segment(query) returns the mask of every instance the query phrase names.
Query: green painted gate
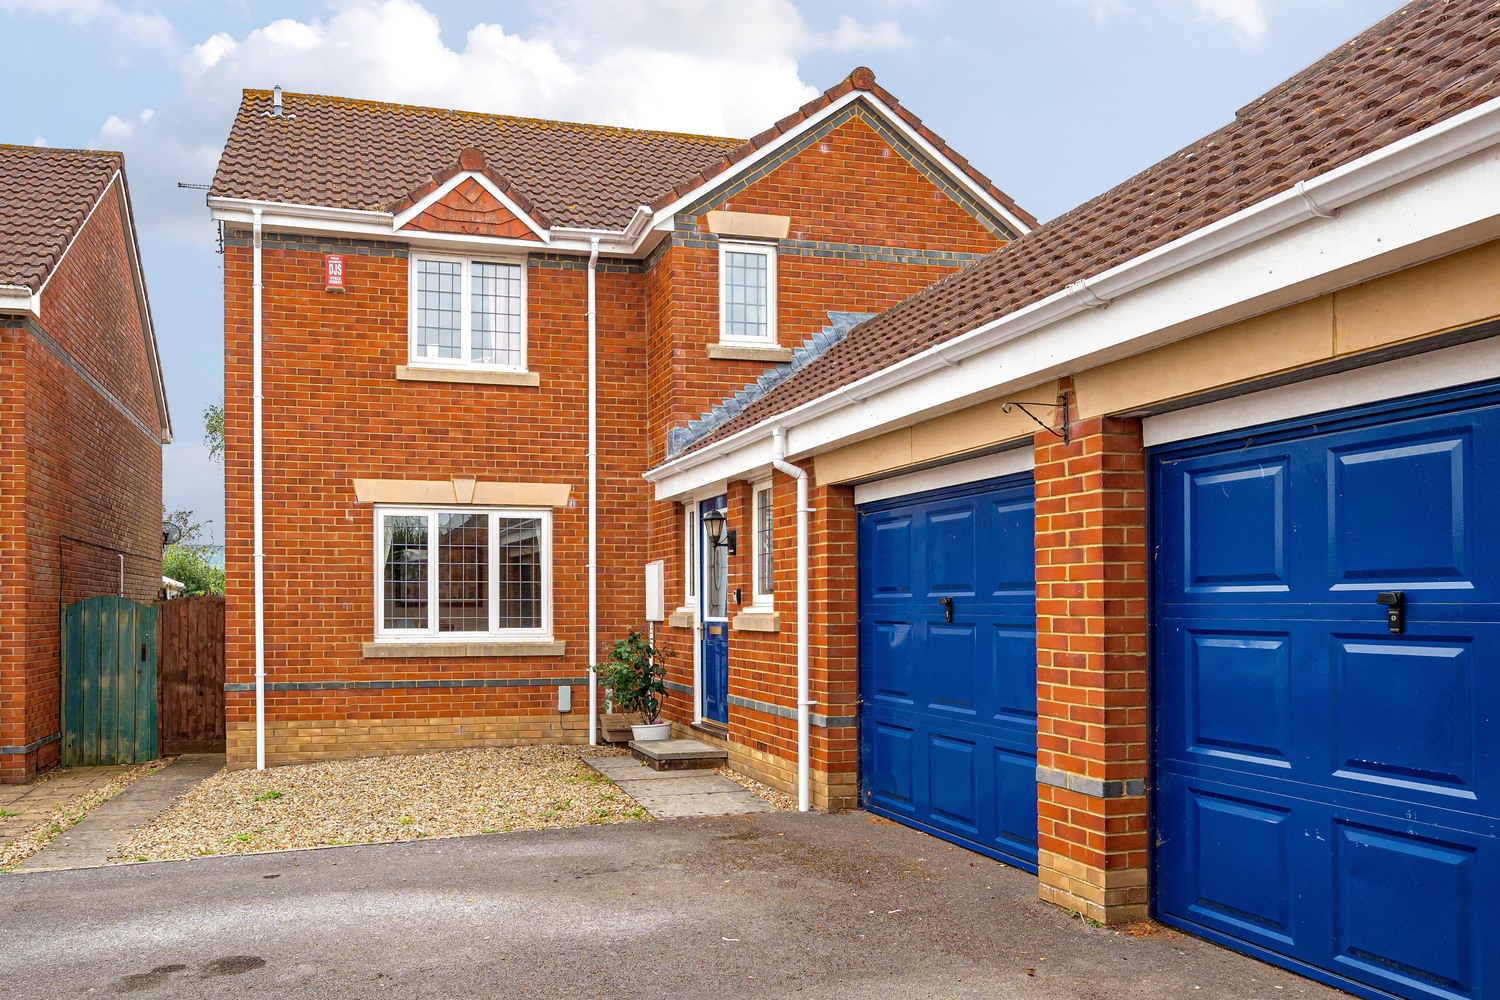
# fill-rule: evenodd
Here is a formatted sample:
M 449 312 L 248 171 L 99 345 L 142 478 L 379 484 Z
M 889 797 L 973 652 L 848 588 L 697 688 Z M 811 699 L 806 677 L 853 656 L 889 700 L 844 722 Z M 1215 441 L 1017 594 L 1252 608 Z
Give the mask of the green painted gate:
M 62 627 L 63 694 L 62 705 L 63 726 L 62 761 L 63 765 L 101 765 L 140 763 L 155 759 L 158 754 L 157 608 L 119 597 L 101 595 L 73 604 L 64 609 Z

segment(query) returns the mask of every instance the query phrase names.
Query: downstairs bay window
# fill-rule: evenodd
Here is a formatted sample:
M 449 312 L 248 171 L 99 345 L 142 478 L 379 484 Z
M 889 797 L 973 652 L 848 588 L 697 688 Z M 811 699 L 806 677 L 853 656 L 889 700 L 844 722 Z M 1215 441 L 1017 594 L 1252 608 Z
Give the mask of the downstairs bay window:
M 551 636 L 551 509 L 509 508 L 438 509 L 383 507 L 376 510 L 376 640 L 497 642 L 549 640 Z

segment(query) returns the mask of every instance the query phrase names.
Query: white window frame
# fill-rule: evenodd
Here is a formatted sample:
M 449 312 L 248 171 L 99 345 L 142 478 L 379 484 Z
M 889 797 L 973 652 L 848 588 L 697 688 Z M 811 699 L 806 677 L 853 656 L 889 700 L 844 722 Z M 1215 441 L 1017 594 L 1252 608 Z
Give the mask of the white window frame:
M 697 600 L 698 556 L 698 523 L 697 500 L 684 503 L 683 545 L 684 585 L 682 610 L 695 609 Z
M 775 550 L 775 517 L 774 494 L 771 479 L 766 479 L 752 484 L 751 491 L 752 580 L 752 605 L 755 610 L 774 608 L 774 592 L 764 587 L 765 582 L 762 578 L 762 540 L 760 528 L 760 520 L 762 508 L 761 499 L 763 491 L 766 496 L 766 504 L 771 514 L 771 536 L 770 554 L 774 560 Z M 774 577 L 771 582 L 774 587 Z
M 720 343 L 731 346 L 773 347 L 778 346 L 777 313 L 777 244 L 719 240 L 719 285 Z M 748 337 L 728 334 L 727 295 L 727 276 L 726 255 L 730 253 L 755 254 L 766 257 L 767 302 L 767 327 L 765 337 Z
M 409 286 L 408 309 L 408 362 L 412 367 L 522 372 L 528 371 L 529 357 L 528 319 L 529 307 L 529 270 L 526 258 L 498 256 L 467 256 L 413 251 L 409 253 L 408 282 Z M 511 365 L 470 361 L 472 342 L 472 273 L 474 263 L 509 265 L 518 267 L 520 274 L 520 338 L 521 364 Z M 457 263 L 461 265 L 460 288 L 460 355 L 458 359 L 434 358 L 418 355 L 418 265 L 423 261 Z
M 553 641 L 553 521 L 551 508 L 443 506 L 427 507 L 376 505 L 374 515 L 374 606 L 375 640 L 379 642 L 491 642 L 495 643 Z M 488 575 L 489 629 L 485 631 L 438 631 L 437 517 L 443 514 L 485 514 L 489 516 L 487 571 Z M 386 629 L 384 619 L 384 571 L 385 567 L 384 520 L 394 516 L 428 517 L 428 626 L 423 629 Z M 498 627 L 499 603 L 499 532 L 496 528 L 497 518 L 535 518 L 541 523 L 541 625 L 532 629 L 502 629 Z

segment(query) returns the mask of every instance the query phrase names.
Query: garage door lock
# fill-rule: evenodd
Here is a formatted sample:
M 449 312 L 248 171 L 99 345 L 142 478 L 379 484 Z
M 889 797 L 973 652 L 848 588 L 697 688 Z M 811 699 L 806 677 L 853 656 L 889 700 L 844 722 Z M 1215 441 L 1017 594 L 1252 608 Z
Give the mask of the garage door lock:
M 1405 603 L 1404 592 L 1395 591 L 1377 593 L 1377 603 L 1386 607 L 1389 633 L 1397 635 L 1403 634 L 1405 629 Z

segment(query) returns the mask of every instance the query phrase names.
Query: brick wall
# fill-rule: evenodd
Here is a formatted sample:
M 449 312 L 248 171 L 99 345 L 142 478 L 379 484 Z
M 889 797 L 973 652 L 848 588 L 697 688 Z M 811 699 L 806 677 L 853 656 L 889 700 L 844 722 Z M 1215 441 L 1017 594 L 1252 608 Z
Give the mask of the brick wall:
M 130 598 L 150 602 L 160 588 L 161 429 L 132 278 L 120 198 L 107 194 L 52 276 L 42 299 L 40 322 L 32 328 L 10 323 L 0 333 L 8 391 L 0 408 L 0 444 L 25 461 L 7 461 L 6 488 L 0 491 L 0 533 L 10 541 L 0 559 L 0 619 L 5 626 L 0 652 L 0 747 L 22 747 L 50 740 L 60 727 L 59 607 L 90 596 L 121 593 Z M 57 763 L 60 744 L 55 739 L 27 752 L 0 754 L 0 781 L 20 782 Z
M 520 726 L 478 727 L 452 720 L 523 716 L 563 738 L 576 738 L 579 726 L 557 714 L 557 683 L 583 679 L 591 659 L 587 644 L 586 269 L 539 256 L 528 267 L 528 368 L 540 377 L 539 387 L 398 381 L 394 369 L 408 360 L 408 261 L 403 247 L 389 244 L 317 244 L 267 233 L 264 252 L 264 318 L 266 666 L 268 683 L 325 685 L 315 692 L 272 689 L 266 703 L 273 762 L 328 756 L 359 735 L 401 732 L 410 738 L 377 740 L 370 749 L 448 746 L 455 738 L 477 743 L 532 731 Z M 354 497 L 353 478 L 436 480 L 468 475 L 482 480 L 567 483 L 573 492 L 553 518 L 554 637 L 567 645 L 564 657 L 364 658 L 361 645 L 374 637 L 374 509 Z M 643 274 L 603 261 L 598 275 L 600 640 L 603 644 L 642 619 L 645 486 L 639 474 L 644 464 Z M 241 233 L 225 249 L 226 414 L 227 682 L 248 686 L 254 674 L 251 427 L 251 250 Z M 231 689 L 227 702 L 231 763 L 253 763 L 253 693 Z M 337 295 L 322 288 L 323 250 L 346 255 L 346 290 Z M 573 689 L 573 714 L 587 725 L 587 688 Z M 370 687 L 400 682 L 417 688 Z
M 979 222 L 933 181 L 931 166 L 917 167 L 862 117 L 852 117 L 810 142 L 778 164 L 689 208 L 667 248 L 656 251 L 649 263 L 647 307 L 653 389 L 648 417 L 653 465 L 664 458 L 667 431 L 696 418 L 762 374 L 768 365 L 756 361 L 709 359 L 708 347 L 719 339 L 719 254 L 717 238 L 708 231 L 707 212 L 719 209 L 790 217 L 790 231 L 777 252 L 777 328 L 781 347 L 796 348 L 829 323 L 828 311 L 880 312 L 1002 244 L 1006 238 Z
M 712 209 L 790 216 L 790 231 L 777 250 L 779 344 L 794 348 L 828 324 L 828 311 L 879 312 L 1001 244 L 1005 237 L 961 207 L 930 173 L 862 117 L 851 114 L 756 176 L 685 210 L 671 245 L 652 256 L 645 281 L 650 361 L 650 463 L 664 460 L 667 431 L 699 416 L 766 370 L 763 362 L 710 360 L 707 350 L 719 337 L 718 246 L 705 218 Z M 812 799 L 817 808 L 853 806 L 857 801 L 857 614 L 852 489 L 814 485 L 812 490 L 810 675 L 814 715 L 829 724 L 811 729 Z M 779 473 L 773 478 L 778 632 L 730 630 L 729 747 L 735 765 L 786 792 L 795 789 L 796 726 L 795 482 Z M 651 554 L 666 561 L 668 606 L 674 608 L 683 601 L 683 506 L 654 503 L 651 518 Z M 728 521 L 740 531 L 739 555 L 729 558 L 730 588 L 741 587 L 749 604 L 751 581 L 751 483 L 733 482 L 728 489 Z M 681 726 L 693 721 L 693 631 L 681 626 L 664 632 L 681 653 L 668 675 L 676 689 L 667 714 Z
M 1095 919 L 1113 923 L 1141 918 L 1147 913 L 1148 825 L 1145 785 L 1148 769 L 1146 466 L 1138 419 L 1100 418 L 1075 424 L 1069 444 L 1045 432 L 1035 436 L 1039 871 L 1041 897 Z

